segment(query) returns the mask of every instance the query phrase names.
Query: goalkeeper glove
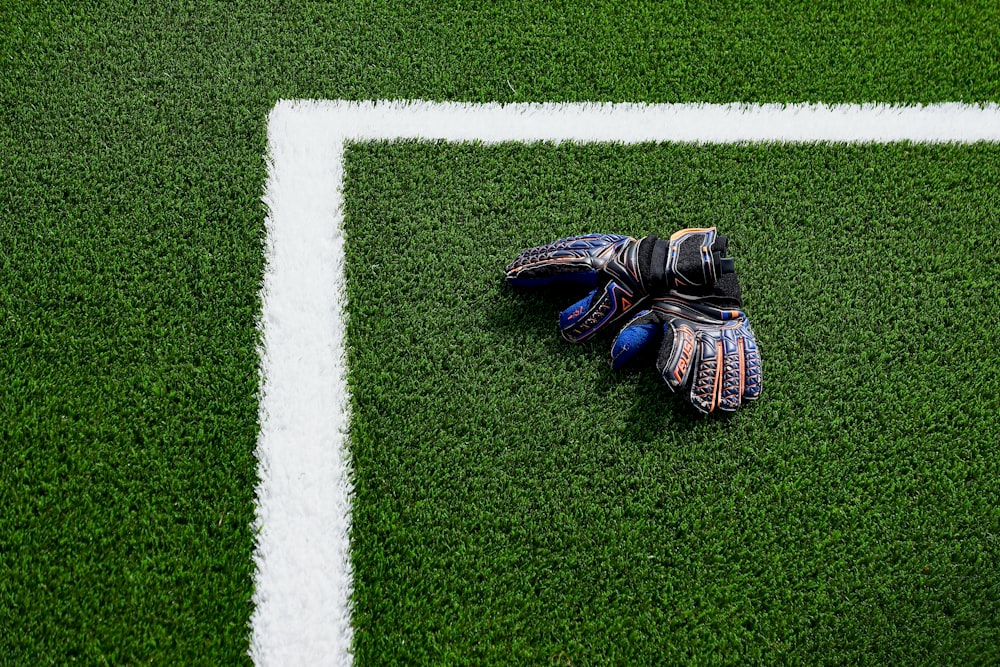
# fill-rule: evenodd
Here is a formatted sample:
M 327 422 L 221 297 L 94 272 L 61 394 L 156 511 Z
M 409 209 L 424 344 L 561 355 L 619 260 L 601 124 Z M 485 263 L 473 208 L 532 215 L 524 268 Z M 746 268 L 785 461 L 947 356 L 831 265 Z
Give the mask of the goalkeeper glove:
M 651 235 L 638 239 L 626 236 L 606 234 L 592 234 L 559 239 L 551 243 L 522 251 L 505 270 L 507 282 L 513 286 L 530 288 L 557 285 L 582 285 L 594 288 L 588 295 L 562 312 L 559 319 L 559 327 L 563 337 L 573 342 L 582 341 L 649 306 L 651 298 L 677 290 L 693 295 L 712 295 L 715 282 L 725 275 L 734 274 L 733 260 L 725 256 L 728 244 L 725 236 L 718 235 L 715 228 L 694 228 L 677 231 L 667 241 Z

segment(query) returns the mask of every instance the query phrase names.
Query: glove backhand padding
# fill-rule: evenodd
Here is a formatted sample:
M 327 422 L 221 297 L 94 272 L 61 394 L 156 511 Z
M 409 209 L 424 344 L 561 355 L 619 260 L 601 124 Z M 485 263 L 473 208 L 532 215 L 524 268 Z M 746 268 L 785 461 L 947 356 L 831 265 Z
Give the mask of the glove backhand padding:
M 671 389 L 685 394 L 685 399 L 701 412 L 734 411 L 744 403 L 758 398 L 762 390 L 762 368 L 758 345 L 746 314 L 738 308 L 725 308 L 675 295 L 655 299 L 624 326 L 612 344 L 612 365 L 616 370 L 646 351 L 657 349 L 655 367 Z

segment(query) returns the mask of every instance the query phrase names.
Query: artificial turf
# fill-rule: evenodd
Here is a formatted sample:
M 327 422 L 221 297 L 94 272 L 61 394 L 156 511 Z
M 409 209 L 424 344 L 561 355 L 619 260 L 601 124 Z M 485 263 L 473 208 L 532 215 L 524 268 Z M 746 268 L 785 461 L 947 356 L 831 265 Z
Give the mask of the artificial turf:
M 689 652 L 701 659 L 762 655 L 852 660 L 854 656 L 995 662 L 998 591 L 987 571 L 997 553 L 996 368 L 996 154 L 993 148 L 572 149 L 400 146 L 357 148 L 349 164 L 350 290 L 366 288 L 350 306 L 357 470 L 358 658 L 397 657 L 592 659 Z M 423 2 L 28 2 L 5 0 L 0 12 L 0 664 L 247 663 L 257 402 L 258 291 L 263 268 L 263 193 L 266 114 L 279 98 L 422 99 L 476 101 L 930 102 L 1000 100 L 997 3 L 879 4 L 745 3 Z M 559 299 L 514 295 L 497 285 L 498 269 L 522 246 L 597 227 L 642 233 L 659 220 L 720 223 L 734 237 L 753 321 L 764 346 L 767 392 L 760 405 L 728 421 L 694 419 L 647 373 L 614 375 L 603 366 L 601 345 L 570 347 L 556 340 L 551 324 Z M 399 491 L 414 501 L 403 518 L 365 463 L 399 455 L 388 471 L 416 463 L 439 475 Z M 438 564 L 418 526 L 432 526 L 455 562 L 483 566 L 408 588 L 400 569 Z M 388 213 L 379 231 L 387 240 L 411 228 L 411 245 L 384 248 L 370 227 Z M 677 550 L 634 564 L 639 548 L 667 543 Z M 457 624 L 431 628 L 460 616 L 483 638 L 476 647 Z M 408 415 L 394 413 L 405 390 L 419 390 Z M 404 281 L 393 299 L 378 301 L 387 280 Z M 416 271 L 408 280 L 389 271 L 396 261 Z M 429 260 L 443 247 L 457 248 L 443 265 Z M 674 626 L 694 640 L 671 649 Z M 386 347 L 360 345 L 365 330 Z M 497 497 L 520 511 L 497 514 Z M 860 230 L 886 242 L 862 244 Z M 521 570 L 535 555 L 543 569 Z
M 1000 151 L 994 146 L 549 146 L 390 143 L 354 146 L 347 160 L 348 333 L 355 491 L 353 546 L 358 659 L 364 664 L 620 663 L 645 664 L 773 662 L 910 664 L 994 662 L 1000 658 L 1000 589 L 994 565 L 1000 553 L 1000 457 L 995 442 L 1000 420 L 1000 350 L 993 316 L 999 305 L 995 202 Z M 729 234 L 752 322 L 764 352 L 766 388 L 761 402 L 729 418 L 702 418 L 669 392 L 650 367 L 616 374 L 608 366 L 608 340 L 573 346 L 558 339 L 554 315 L 579 295 L 523 294 L 502 284 L 502 267 L 523 247 L 594 230 L 637 235 L 714 224 Z

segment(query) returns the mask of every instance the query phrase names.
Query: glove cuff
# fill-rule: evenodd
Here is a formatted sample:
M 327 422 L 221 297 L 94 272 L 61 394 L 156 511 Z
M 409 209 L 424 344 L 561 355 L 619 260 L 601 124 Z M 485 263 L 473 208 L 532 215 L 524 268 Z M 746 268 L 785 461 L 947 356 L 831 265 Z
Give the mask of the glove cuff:
M 712 294 L 716 282 L 728 274 L 735 274 L 735 265 L 733 259 L 725 256 L 728 245 L 728 238 L 717 234 L 715 228 L 694 228 L 677 231 L 667 241 L 654 235 L 645 236 L 639 243 L 639 266 L 644 283 L 651 294 L 662 294 L 676 289 L 695 294 Z

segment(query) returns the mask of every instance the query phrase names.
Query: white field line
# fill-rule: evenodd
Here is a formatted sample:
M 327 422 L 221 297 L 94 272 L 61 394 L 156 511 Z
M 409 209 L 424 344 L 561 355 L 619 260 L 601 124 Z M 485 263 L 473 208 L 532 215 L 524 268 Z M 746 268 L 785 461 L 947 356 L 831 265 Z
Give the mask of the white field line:
M 250 654 L 257 665 L 348 665 L 352 663 L 350 601 L 353 580 L 348 546 L 351 520 L 351 464 L 347 444 L 349 397 L 346 384 L 344 308 L 343 159 L 345 142 L 402 139 L 495 142 L 683 142 L 706 143 L 763 142 L 1000 142 L 1000 106 L 951 103 L 906 107 L 878 105 L 540 104 L 484 104 L 401 102 L 279 101 L 269 115 L 268 175 L 266 190 L 267 267 L 263 287 L 260 422 L 255 554 L 256 576 Z

